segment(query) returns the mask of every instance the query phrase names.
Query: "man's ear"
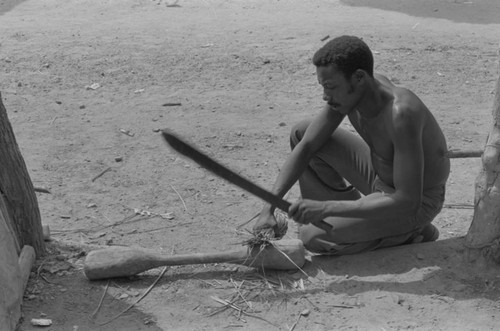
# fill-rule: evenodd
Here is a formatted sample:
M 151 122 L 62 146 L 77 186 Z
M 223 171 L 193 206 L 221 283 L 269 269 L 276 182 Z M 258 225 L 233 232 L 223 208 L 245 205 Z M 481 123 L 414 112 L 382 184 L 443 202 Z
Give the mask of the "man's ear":
M 360 69 L 358 69 L 353 73 L 352 78 L 353 78 L 355 83 L 359 83 L 366 78 L 366 72 Z

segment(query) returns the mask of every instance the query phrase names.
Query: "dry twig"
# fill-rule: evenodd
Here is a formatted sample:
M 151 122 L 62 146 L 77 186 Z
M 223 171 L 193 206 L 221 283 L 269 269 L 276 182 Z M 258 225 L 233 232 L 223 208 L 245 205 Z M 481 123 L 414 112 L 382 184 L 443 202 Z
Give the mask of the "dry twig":
M 40 187 L 34 187 L 34 191 L 37 192 L 51 194 L 51 192 L 47 189 Z
M 474 205 L 470 204 L 445 204 L 444 203 L 443 208 L 458 209 L 474 209 Z
M 244 315 L 247 316 L 259 319 L 268 323 L 278 328 L 280 326 L 278 326 L 271 322 L 259 316 L 249 313 L 245 312 L 243 309 L 232 303 L 228 301 L 215 296 L 211 296 L 212 299 L 217 302 L 227 307 L 231 308 L 235 310 L 239 313 Z
M 92 179 L 91 181 L 93 182 L 102 176 L 107 172 L 113 168 L 109 167 L 107 168 L 93 178 Z
M 243 285 L 244 281 L 242 281 L 240 285 L 237 285 L 231 277 L 230 280 L 234 287 L 238 295 L 245 303 L 250 309 L 252 308 L 250 303 L 249 303 L 241 292 L 240 290 Z
M 177 190 L 176 190 L 174 186 L 170 185 L 171 188 L 173 189 L 180 199 L 183 205 L 186 212 L 187 212 L 187 208 L 186 204 L 184 200 Z
M 108 289 L 110 281 L 108 279 L 108 281 L 105 288 L 101 298 L 97 307 L 95 311 L 92 313 L 91 318 L 94 319 L 101 307 Z
M 304 310 L 298 315 L 297 319 L 290 329 L 289 330 L 289 331 L 293 331 L 298 323 L 301 317 L 304 316 L 310 315 L 308 314 L 310 313 L 308 309 Z
M 241 224 L 236 227 L 237 230 L 238 228 L 238 230 L 245 226 L 252 221 L 257 218 L 260 214 L 260 212 L 256 214 L 253 217 Z
M 99 324 L 99 326 L 103 326 L 110 323 L 118 318 L 129 310 L 142 300 L 143 298 L 147 296 L 157 283 L 163 276 L 167 270 L 169 266 L 165 266 L 159 275 L 148 289 L 134 302 L 121 312 L 119 313 L 109 320 L 105 322 Z

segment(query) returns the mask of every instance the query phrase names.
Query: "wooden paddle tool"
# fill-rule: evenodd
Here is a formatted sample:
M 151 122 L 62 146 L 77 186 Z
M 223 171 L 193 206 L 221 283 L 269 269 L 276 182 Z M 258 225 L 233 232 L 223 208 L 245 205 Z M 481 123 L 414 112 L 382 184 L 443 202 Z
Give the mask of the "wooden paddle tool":
M 167 256 L 151 250 L 119 246 L 111 246 L 107 248 L 92 251 L 87 255 L 84 265 L 84 273 L 89 280 L 94 280 L 110 278 L 132 276 L 144 271 L 162 266 L 216 263 L 227 263 L 238 264 L 257 268 L 281 270 L 292 270 L 301 268 L 305 262 L 305 251 L 302 241 L 298 239 L 272 241 L 272 242 L 263 248 L 258 245 L 252 247 L 246 246 L 234 251 L 214 253 L 198 253 L 173 255 Z
M 190 158 L 197 163 L 208 170 L 222 178 L 239 187 L 254 195 L 287 213 L 291 204 L 274 194 L 262 188 L 256 184 L 238 174 L 219 163 L 186 142 L 168 130 L 165 129 L 161 131 L 164 138 L 170 146 L 178 152 Z M 332 231 L 332 225 L 324 221 L 314 222 L 313 224 L 327 232 Z

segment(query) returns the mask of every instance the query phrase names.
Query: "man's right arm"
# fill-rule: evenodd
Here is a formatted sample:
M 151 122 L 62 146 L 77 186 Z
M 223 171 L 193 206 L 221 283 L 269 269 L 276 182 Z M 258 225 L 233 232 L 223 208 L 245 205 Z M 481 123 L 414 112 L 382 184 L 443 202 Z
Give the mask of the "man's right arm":
M 306 168 L 312 157 L 324 144 L 329 138 L 334 131 L 341 123 L 345 116 L 333 110 L 326 104 L 321 113 L 313 119 L 300 142 L 295 147 L 283 165 L 271 191 L 282 198 L 291 188 L 299 178 Z M 270 224 L 274 210 L 273 206 L 266 204 L 262 209 L 261 214 L 254 227 L 254 232 L 261 229 L 274 226 L 276 224 Z

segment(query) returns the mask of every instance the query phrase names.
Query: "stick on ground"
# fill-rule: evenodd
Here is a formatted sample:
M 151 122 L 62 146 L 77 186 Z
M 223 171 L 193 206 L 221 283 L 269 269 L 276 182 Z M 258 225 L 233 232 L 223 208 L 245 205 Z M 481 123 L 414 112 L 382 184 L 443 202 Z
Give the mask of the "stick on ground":
M 102 176 L 107 172 L 113 168 L 109 167 L 107 168 L 97 175 L 91 180 L 93 182 Z

